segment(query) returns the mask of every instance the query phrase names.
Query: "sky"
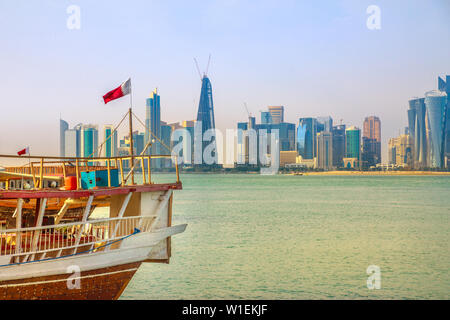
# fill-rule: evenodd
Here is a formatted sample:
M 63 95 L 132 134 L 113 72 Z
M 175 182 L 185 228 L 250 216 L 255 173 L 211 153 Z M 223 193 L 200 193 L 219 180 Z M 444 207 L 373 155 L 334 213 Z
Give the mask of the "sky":
M 195 56 L 203 73 L 211 53 L 211 62 L 208 74 L 213 87 L 216 127 L 224 132 L 247 118 L 244 101 L 259 123 L 259 112 L 271 105 L 284 105 L 285 121 L 297 124 L 300 117 L 331 115 L 335 124 L 342 123 L 361 127 L 365 116 L 376 115 L 382 120 L 382 160 L 386 161 L 388 139 L 404 131 L 407 121 L 408 99 L 437 88 L 437 77 L 450 73 L 450 0 L 415 1 L 343 0 L 326 1 L 272 0 L 185 1 L 45 0 L 37 1 L 15 0 L 0 0 L 0 103 L 4 118 L 0 127 L 0 154 L 12 154 L 29 145 L 32 154 L 59 155 L 59 117 L 66 119 L 71 127 L 78 123 L 117 124 L 131 103 L 127 97 L 105 104 L 101 97 L 131 76 L 133 91 L 133 110 L 143 120 L 145 115 L 145 100 L 156 86 L 161 96 L 161 117 L 163 121 L 174 122 L 196 118 L 201 83 L 193 60 Z M 380 7 L 380 29 L 371 30 L 365 25 L 370 15 L 366 11 L 371 4 Z M 66 25 L 72 14 L 66 11 L 72 4 L 80 8 L 80 29 L 69 29 Z

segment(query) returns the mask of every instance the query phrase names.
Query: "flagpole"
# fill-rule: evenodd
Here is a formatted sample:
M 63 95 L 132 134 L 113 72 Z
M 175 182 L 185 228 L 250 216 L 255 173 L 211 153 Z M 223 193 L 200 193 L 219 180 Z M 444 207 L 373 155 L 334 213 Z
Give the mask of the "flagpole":
M 133 137 L 132 117 L 132 85 L 130 80 L 130 101 L 129 116 L 129 120 L 130 140 L 130 155 L 131 159 L 130 164 L 130 169 L 134 162 L 134 157 L 133 152 L 134 154 Z M 134 185 L 134 172 L 132 172 L 131 180 L 131 184 Z
M 29 162 L 30 173 L 31 177 L 32 175 L 31 169 L 32 171 L 31 162 L 31 158 L 27 158 L 29 159 Z M 28 156 L 30 156 L 30 146 L 28 146 Z M 23 187 L 23 182 L 22 185 Z

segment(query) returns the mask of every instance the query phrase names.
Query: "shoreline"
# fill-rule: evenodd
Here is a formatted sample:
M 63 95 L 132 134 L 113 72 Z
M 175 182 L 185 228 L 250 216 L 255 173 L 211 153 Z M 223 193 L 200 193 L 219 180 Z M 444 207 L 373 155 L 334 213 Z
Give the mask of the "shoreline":
M 308 176 L 322 175 L 329 176 L 450 176 L 450 172 L 421 171 L 325 171 L 323 172 L 304 172 L 303 175 Z M 285 174 L 288 175 L 296 175 L 294 174 Z

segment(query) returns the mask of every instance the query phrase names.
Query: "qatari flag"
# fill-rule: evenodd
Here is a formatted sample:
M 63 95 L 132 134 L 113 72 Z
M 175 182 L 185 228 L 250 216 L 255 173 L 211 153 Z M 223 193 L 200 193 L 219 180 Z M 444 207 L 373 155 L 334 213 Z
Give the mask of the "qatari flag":
M 19 155 L 19 156 L 25 154 L 29 154 L 29 147 L 26 148 L 21 150 L 16 153 Z
M 118 87 L 112 90 L 103 96 L 103 97 L 105 104 L 113 100 L 117 99 L 126 95 L 130 94 L 131 90 L 131 79 L 128 79 L 128 80 L 124 82 Z

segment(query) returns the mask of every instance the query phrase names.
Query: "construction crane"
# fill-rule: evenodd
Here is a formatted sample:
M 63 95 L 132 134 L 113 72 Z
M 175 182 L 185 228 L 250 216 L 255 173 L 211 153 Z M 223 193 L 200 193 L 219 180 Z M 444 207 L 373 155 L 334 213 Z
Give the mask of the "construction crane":
M 251 113 L 249 112 L 248 107 L 245 101 L 244 104 L 246 111 L 248 115 L 248 123 L 249 129 L 253 128 L 254 124 L 253 118 Z
M 206 65 L 206 70 L 203 74 L 203 77 L 200 71 L 199 65 L 197 60 L 194 56 L 194 60 L 196 67 L 196 68 L 198 72 L 200 79 L 201 80 L 208 75 L 209 67 L 210 65 L 211 55 L 210 53 L 208 60 L 207 67 Z
M 248 107 L 245 101 L 244 104 L 244 105 L 249 118 L 252 117 L 252 114 L 249 112 Z

